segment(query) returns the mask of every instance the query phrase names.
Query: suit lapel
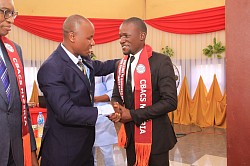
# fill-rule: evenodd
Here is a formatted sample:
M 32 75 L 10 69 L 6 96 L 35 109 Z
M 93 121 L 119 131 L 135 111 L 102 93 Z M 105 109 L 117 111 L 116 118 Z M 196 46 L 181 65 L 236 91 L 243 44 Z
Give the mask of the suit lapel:
M 84 83 L 89 91 L 90 91 L 90 83 L 87 77 L 87 76 L 84 75 L 82 71 L 78 68 L 76 64 L 73 63 L 73 62 L 66 53 L 61 46 L 60 44 L 58 47 L 59 48 L 57 48 L 60 54 L 59 54 L 63 60 L 67 62 L 67 66 L 73 69 L 76 73 L 81 79 Z
M 17 86 L 17 81 L 15 73 L 12 65 L 11 64 L 11 62 L 9 62 L 9 66 L 10 64 L 12 66 L 8 67 L 8 69 L 11 68 L 11 70 L 8 70 L 9 74 L 10 84 L 11 93 L 10 100 L 9 108 L 16 103 L 15 102 L 14 98 L 17 96 L 17 98 L 20 98 L 19 89 L 18 84 Z
M 76 63 L 75 65 L 72 61 L 68 61 L 67 65 L 74 70 L 77 74 L 82 80 L 84 82 L 88 89 L 90 89 L 90 83 L 88 77 L 85 75 L 83 73 L 76 65 Z
M 88 78 L 91 85 L 90 84 L 91 88 L 94 81 L 94 69 L 92 63 L 92 61 L 90 60 L 86 60 L 86 59 L 82 57 L 84 65 L 86 65 L 88 67 L 89 71 L 89 78 Z

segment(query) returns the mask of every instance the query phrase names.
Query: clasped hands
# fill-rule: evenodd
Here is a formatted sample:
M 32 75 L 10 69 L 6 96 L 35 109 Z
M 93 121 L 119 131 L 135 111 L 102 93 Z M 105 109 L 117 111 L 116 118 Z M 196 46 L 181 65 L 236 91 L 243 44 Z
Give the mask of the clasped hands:
M 109 119 L 114 122 L 120 122 L 125 123 L 131 121 L 132 121 L 132 116 L 131 118 L 130 110 L 126 109 L 125 107 L 121 105 L 117 102 L 113 102 L 111 103 L 115 112 L 108 116 Z

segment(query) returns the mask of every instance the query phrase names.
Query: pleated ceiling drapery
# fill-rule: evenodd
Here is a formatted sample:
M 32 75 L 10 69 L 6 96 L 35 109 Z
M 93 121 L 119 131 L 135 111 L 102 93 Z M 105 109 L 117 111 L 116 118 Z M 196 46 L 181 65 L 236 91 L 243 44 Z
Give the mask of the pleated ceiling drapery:
M 196 34 L 207 33 L 221 30 L 225 29 L 225 7 L 219 7 L 190 12 L 169 16 L 147 20 L 145 22 L 155 28 L 163 31 L 168 32 L 180 34 Z M 60 42 L 62 41 L 62 25 L 65 17 L 34 16 L 25 16 L 19 15 L 16 19 L 14 24 L 18 27 L 31 33 L 49 40 Z M 118 33 L 119 27 L 123 20 L 121 19 L 107 19 L 93 18 L 89 18 L 95 27 L 95 34 L 94 39 L 96 44 L 101 44 L 113 41 L 119 39 Z

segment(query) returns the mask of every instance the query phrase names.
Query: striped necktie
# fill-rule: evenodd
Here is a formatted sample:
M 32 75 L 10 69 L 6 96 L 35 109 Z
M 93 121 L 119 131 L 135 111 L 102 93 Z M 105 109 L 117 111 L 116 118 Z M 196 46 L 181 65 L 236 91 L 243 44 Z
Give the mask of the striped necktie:
M 86 69 L 82 61 L 82 59 L 78 58 L 78 60 L 79 60 L 77 64 L 79 65 L 81 69 L 85 76 L 87 74 Z
M 10 102 L 10 84 L 9 77 L 8 73 L 7 68 L 1 56 L 0 57 L 0 76 L 3 83 L 4 88 L 8 99 L 8 102 Z
M 88 80 L 90 76 L 90 72 L 88 67 L 84 65 L 83 61 L 82 63 L 82 58 L 78 57 L 78 61 L 77 65 L 79 65 L 81 69 L 85 76 L 87 76 Z

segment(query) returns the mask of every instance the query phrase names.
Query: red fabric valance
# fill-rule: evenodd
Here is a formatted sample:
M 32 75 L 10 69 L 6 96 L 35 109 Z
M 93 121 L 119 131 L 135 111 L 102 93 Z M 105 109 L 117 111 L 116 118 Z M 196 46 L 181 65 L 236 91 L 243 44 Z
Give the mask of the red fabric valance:
M 146 23 L 157 29 L 167 32 L 175 33 L 180 34 L 198 34 L 212 32 L 221 30 L 225 29 L 225 6 L 221 6 L 223 7 L 219 7 L 201 10 L 190 12 L 175 15 L 162 17 L 148 20 L 145 20 Z
M 195 34 L 212 32 L 225 29 L 225 7 L 219 7 L 201 10 L 180 14 L 145 20 L 146 23 L 157 29 L 167 32 L 175 33 L 180 34 Z M 14 25 L 20 28 L 33 34 L 52 41 L 61 42 L 62 40 L 62 25 L 66 17 L 39 16 L 29 16 L 19 15 L 15 20 Z M 113 41 L 119 39 L 119 27 L 123 20 L 124 19 L 108 19 L 94 18 L 90 18 L 90 21 L 94 24 L 95 28 L 95 34 L 94 39 L 96 44 L 101 44 Z
M 62 27 L 63 23 L 66 18 L 67 17 L 61 17 L 39 16 L 29 16 L 19 15 L 15 20 L 14 25 L 15 25 L 20 28 L 33 34 L 41 37 L 46 39 L 58 42 L 62 42 Z M 105 43 L 116 40 L 119 38 L 119 28 L 120 24 L 124 21 L 121 19 L 106 19 L 90 18 L 90 21 L 94 24 L 95 28 L 95 34 L 94 39 L 96 44 L 100 44 Z

